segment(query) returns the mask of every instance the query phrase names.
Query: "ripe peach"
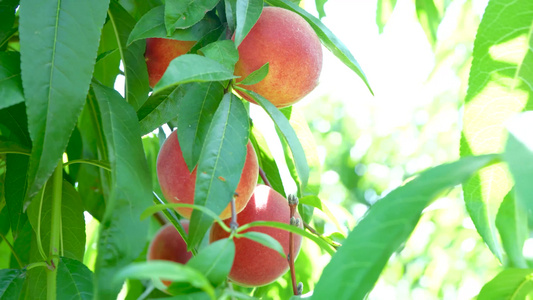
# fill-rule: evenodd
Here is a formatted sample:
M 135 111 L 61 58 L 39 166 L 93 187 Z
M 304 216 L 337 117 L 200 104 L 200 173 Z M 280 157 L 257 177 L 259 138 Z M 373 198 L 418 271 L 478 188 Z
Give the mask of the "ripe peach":
M 146 41 L 146 50 L 144 54 L 147 66 L 149 77 L 149 86 L 154 87 L 164 74 L 170 62 L 175 58 L 188 52 L 196 42 L 194 41 L 181 41 L 163 38 L 148 38 Z
M 161 148 L 157 160 L 157 173 L 162 192 L 165 197 L 169 202 L 180 203 L 193 204 L 194 200 L 195 186 L 197 171 L 196 166 L 193 171 L 189 172 L 180 147 L 176 130 L 170 134 Z M 247 154 L 241 178 L 236 190 L 235 204 L 237 213 L 243 210 L 252 194 L 258 178 L 258 163 L 256 154 L 250 141 L 247 145 Z M 190 218 L 193 210 L 189 208 L 175 208 L 179 213 L 186 218 Z M 231 215 L 231 207 L 230 203 L 219 216 L 223 219 L 229 218 Z
M 149 246 L 147 256 L 147 260 L 166 260 L 184 264 L 188 262 L 192 257 L 192 253 L 187 250 L 187 245 L 178 232 L 171 223 L 170 223 L 162 227 L 156 234 Z M 189 224 L 188 220 L 183 220 L 181 223 L 187 233 L 188 232 Z M 169 281 L 162 281 L 168 287 L 171 282 Z
M 235 258 L 231 270 L 228 277 L 237 284 L 244 286 L 260 286 L 268 284 L 274 281 L 286 272 L 289 267 L 287 259 L 283 258 L 279 253 L 274 250 L 256 242 L 245 238 L 237 238 L 234 240 L 236 249 Z M 284 197 L 274 190 L 267 186 L 258 184 L 248 204 L 242 212 L 237 215 L 237 221 L 239 225 L 243 225 L 256 221 L 274 221 L 286 223 L 290 223 L 290 214 L 288 202 Z M 244 232 L 252 231 L 264 233 L 269 235 L 278 241 L 282 246 L 285 254 L 289 254 L 289 232 L 279 229 L 271 227 L 253 227 Z M 228 237 L 229 233 L 224 230 L 216 223 L 212 227 L 209 238 L 211 242 Z M 294 234 L 294 256 L 296 257 L 300 249 L 302 236 Z M 230 219 L 224 221 L 229 227 Z M 296 212 L 295 217 L 300 218 L 299 214 Z
M 238 47 L 239 59 L 235 67 L 235 75 L 240 76 L 239 82 L 252 72 L 269 62 L 269 73 L 261 82 L 245 87 L 259 94 L 271 102 L 277 107 L 284 107 L 294 104 L 314 89 L 317 85 L 322 66 L 322 50 L 320 41 L 310 25 L 299 15 L 291 11 L 276 7 L 265 7 L 257 22 Z M 239 92 L 239 94 L 249 101 L 256 103 L 247 96 Z

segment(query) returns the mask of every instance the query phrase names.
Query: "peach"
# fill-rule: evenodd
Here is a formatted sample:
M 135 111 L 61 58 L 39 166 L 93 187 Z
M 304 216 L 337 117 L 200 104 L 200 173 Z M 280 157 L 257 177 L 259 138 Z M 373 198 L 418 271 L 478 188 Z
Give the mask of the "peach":
M 288 270 L 289 266 L 287 259 L 282 257 L 278 252 L 254 241 L 244 238 L 235 238 L 235 259 L 228 277 L 230 279 L 236 283 L 243 286 L 260 286 L 268 284 L 274 281 L 282 275 Z M 274 221 L 286 223 L 290 223 L 290 212 L 287 200 L 279 193 L 267 186 L 258 184 L 248 204 L 242 212 L 237 215 L 237 221 L 239 225 L 243 225 L 256 221 Z M 285 254 L 289 254 L 289 232 L 284 230 L 271 227 L 253 227 L 243 232 L 253 231 L 264 233 L 269 235 L 278 241 L 282 246 Z M 209 238 L 211 242 L 228 237 L 229 233 L 222 229 L 216 222 L 211 229 Z M 294 234 L 294 252 L 296 257 L 301 245 L 302 236 Z M 230 220 L 223 221 L 229 226 Z M 300 218 L 299 214 L 296 212 L 295 217 Z
M 162 192 L 165 198 L 170 202 L 192 204 L 194 203 L 195 186 L 197 173 L 197 168 L 190 172 L 183 157 L 176 131 L 173 131 L 165 141 L 160 150 L 157 160 L 157 173 Z M 256 154 L 251 143 L 247 143 L 247 153 L 243 170 L 236 191 L 235 203 L 237 213 L 243 210 L 252 194 L 258 178 L 258 162 Z M 177 212 L 186 218 L 190 218 L 192 213 L 192 208 L 176 208 Z M 229 203 L 228 205 L 220 215 L 220 218 L 225 219 L 231 217 L 231 207 Z
M 181 41 L 163 38 L 148 38 L 146 41 L 146 50 L 144 54 L 147 66 L 149 77 L 149 85 L 153 88 L 162 77 L 170 63 L 173 59 L 188 52 L 196 42 L 194 41 Z
M 253 85 L 246 86 L 246 88 L 263 96 L 277 107 L 283 107 L 291 105 L 300 100 L 316 87 L 322 67 L 322 49 L 320 41 L 310 25 L 299 15 L 286 9 L 275 7 L 265 7 L 256 23 L 238 47 L 239 59 L 235 67 L 235 75 L 241 76 L 238 82 L 268 62 L 269 66 L 269 73 L 262 81 Z M 250 97 L 239 92 L 246 100 L 255 103 Z
M 192 253 L 187 250 L 187 245 L 178 232 L 171 223 L 170 223 L 163 226 L 155 235 L 149 246 L 147 256 L 147 260 L 166 260 L 184 264 L 188 262 L 192 257 Z M 183 220 L 181 223 L 187 233 L 188 232 L 189 224 L 188 220 Z M 167 281 L 162 282 L 168 287 L 171 282 Z

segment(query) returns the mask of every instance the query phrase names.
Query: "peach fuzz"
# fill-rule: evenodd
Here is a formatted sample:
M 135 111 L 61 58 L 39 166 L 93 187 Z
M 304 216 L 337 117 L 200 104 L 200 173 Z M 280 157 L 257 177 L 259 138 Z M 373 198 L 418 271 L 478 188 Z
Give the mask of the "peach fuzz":
M 148 38 L 146 41 L 145 59 L 149 76 L 149 85 L 153 88 L 161 78 L 172 60 L 177 57 L 187 53 L 193 46 L 197 42 L 193 41 L 181 41 L 163 38 Z
M 236 283 L 243 286 L 260 286 L 268 284 L 274 281 L 281 276 L 290 268 L 287 259 L 282 257 L 278 252 L 272 249 L 246 238 L 235 238 L 235 259 L 228 277 L 230 279 Z M 256 221 L 275 221 L 290 224 L 290 210 L 287 200 L 279 193 L 267 186 L 258 184 L 248 204 L 242 212 L 237 215 L 237 223 L 241 226 Z M 265 227 L 257 226 L 244 231 L 245 232 L 253 231 L 268 234 L 279 242 L 282 246 L 285 254 L 289 254 L 289 232 L 284 230 L 271 227 Z M 212 227 L 209 238 L 211 242 L 228 237 L 229 233 L 222 229 L 216 222 Z M 301 235 L 293 234 L 295 258 L 300 249 L 302 239 Z M 231 220 L 223 220 L 228 226 Z M 300 218 L 299 214 L 296 212 L 295 217 Z
M 235 75 L 241 76 L 237 83 L 269 61 L 269 73 L 261 82 L 244 87 L 261 95 L 278 107 L 290 106 L 300 100 L 316 87 L 322 67 L 322 49 L 320 41 L 310 25 L 299 15 L 286 9 L 275 7 L 265 7 L 257 22 L 238 47 L 239 59 L 235 67 Z M 239 92 L 246 100 L 255 103 L 250 97 Z
M 195 187 L 197 172 L 196 166 L 192 172 L 189 171 L 183 156 L 177 135 L 177 131 L 173 131 L 167 138 L 161 148 L 157 160 L 157 173 L 162 192 L 167 201 L 175 203 L 179 203 L 194 204 L 194 199 Z M 251 143 L 247 143 L 247 153 L 244 166 L 236 192 L 235 202 L 237 213 L 244 209 L 257 183 L 259 166 L 256 154 Z M 176 211 L 186 218 L 190 219 L 192 212 L 192 208 L 176 208 Z M 225 219 L 231 217 L 231 205 L 229 204 L 220 215 L 220 218 Z

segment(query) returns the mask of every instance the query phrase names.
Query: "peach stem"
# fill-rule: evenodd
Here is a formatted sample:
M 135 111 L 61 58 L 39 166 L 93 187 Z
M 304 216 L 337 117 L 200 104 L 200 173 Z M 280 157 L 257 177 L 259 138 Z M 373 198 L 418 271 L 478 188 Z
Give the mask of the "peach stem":
M 294 295 L 298 295 L 296 279 L 294 261 L 293 253 L 295 252 L 293 250 L 294 246 L 293 233 L 289 231 L 289 254 L 288 259 L 290 270 L 292 283 L 293 291 Z M 290 220 L 294 217 L 296 206 L 295 204 L 289 204 L 290 210 Z

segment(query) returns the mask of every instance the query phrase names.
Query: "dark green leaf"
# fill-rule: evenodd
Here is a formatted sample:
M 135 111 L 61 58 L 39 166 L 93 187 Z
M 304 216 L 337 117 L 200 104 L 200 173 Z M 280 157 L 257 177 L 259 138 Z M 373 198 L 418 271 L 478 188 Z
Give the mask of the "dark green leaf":
M 26 273 L 25 270 L 17 269 L 2 269 L 0 272 L 0 299 L 18 299 L 22 289 L 24 282 Z
M 19 0 L 5 0 L 0 3 L 0 50 L 5 51 L 7 44 L 8 40 L 17 32 L 17 28 L 13 28 L 14 23 L 16 19 L 16 9 L 19 4 Z
M 18 231 L 16 239 L 14 240 L 13 247 L 21 264 L 24 266 L 30 263 L 30 255 L 32 240 L 34 236 L 32 228 L 30 222 L 27 221 L 27 217 L 28 216 L 24 215 L 24 223 Z M 20 268 L 19 262 L 12 253 L 10 260 L 9 268 Z
M 189 97 L 185 97 L 177 104 L 177 122 L 178 126 L 177 133 L 180 146 L 185 161 L 190 171 L 192 171 L 196 165 L 200 156 L 207 133 L 214 115 L 224 94 L 224 86 L 219 82 L 210 82 L 206 83 L 190 83 L 196 87 L 186 93 L 194 92 L 195 94 Z M 191 85 L 187 83 L 185 86 Z
M 279 242 L 275 239 L 269 235 L 259 232 L 250 231 L 245 233 L 239 234 L 234 237 L 239 238 L 247 238 L 254 241 L 259 243 L 276 251 L 282 256 L 286 259 L 286 255 L 284 252 L 283 248 Z
M 93 273 L 80 261 L 61 256 L 57 272 L 57 299 L 77 299 L 88 300 L 93 299 Z
M 190 49 L 189 53 L 197 53 L 198 50 L 203 47 L 213 42 L 226 39 L 226 28 L 224 25 L 220 25 L 205 35 Z
M 243 85 L 252 85 L 257 83 L 264 79 L 267 75 L 269 71 L 269 64 L 268 62 L 262 66 L 258 69 L 249 74 L 248 76 L 238 83 L 238 84 Z
M 139 124 L 141 128 L 141 134 L 146 134 L 175 118 L 181 110 L 179 107 L 183 105 L 186 110 L 190 109 L 190 105 L 194 106 L 214 97 L 215 95 L 221 99 L 223 92 L 223 86 L 216 82 L 211 82 L 203 83 L 194 82 L 185 84 L 173 86 L 158 93 L 151 95 L 142 107 L 138 110 L 137 115 L 139 119 Z M 185 118 L 190 116 L 186 114 Z M 179 119 L 178 122 L 184 121 Z M 180 143 L 182 150 L 183 145 Z M 204 101 L 199 101 L 200 98 Z
M 284 197 L 286 197 L 286 195 L 283 184 L 281 179 L 280 172 L 278 168 L 275 160 L 269 149 L 265 139 L 261 133 L 256 126 L 252 126 L 252 129 L 250 138 L 256 152 L 258 158 L 258 162 L 261 169 L 265 172 L 267 179 L 274 190 L 275 190 L 279 193 Z
M 128 38 L 135 25 L 135 21 L 121 5 L 111 0 L 108 15 L 115 31 L 116 38 L 118 42 L 120 55 L 124 67 L 125 85 L 125 93 L 126 101 L 132 105 L 134 109 L 138 109 L 147 99 L 149 90 L 148 73 L 144 56 L 146 42 L 143 40 L 139 40 L 128 46 L 127 43 Z
M 221 239 L 211 244 L 198 253 L 199 254 L 191 259 L 187 264 L 187 266 L 194 268 L 206 277 L 211 283 L 215 287 L 219 285 L 225 281 L 229 273 L 232 266 L 235 254 L 235 245 L 232 239 Z
M 237 61 L 238 61 L 239 55 L 234 42 L 230 40 L 222 40 L 220 41 L 214 42 L 207 45 L 200 49 L 199 50 L 203 55 L 220 63 L 224 66 L 230 70 L 233 70 Z
M 488 4 L 479 27 L 474 44 L 473 57 L 464 109 L 460 153 L 461 157 L 491 153 L 503 152 L 506 134 L 504 125 L 510 117 L 523 110 L 533 108 L 533 74 L 528 66 L 533 65 L 533 36 L 530 28 L 532 23 L 533 1 L 521 0 L 511 2 L 504 0 L 491 0 Z M 496 257 L 502 260 L 501 247 L 494 221 L 501 202 L 512 186 L 512 180 L 505 166 L 501 164 L 484 169 L 463 186 L 466 207 L 479 233 Z
M 197 23 L 204 17 L 206 13 L 215 7 L 219 0 L 194 0 L 190 1 L 174 0 L 167 0 L 165 3 L 165 17 L 164 15 L 165 27 L 167 32 L 167 36 L 171 36 L 176 29 L 188 28 Z
M 516 202 L 514 189 L 507 194 L 499 208 L 496 218 L 496 225 L 501 238 L 503 247 L 507 254 L 512 267 L 526 268 L 527 264 L 522 251 L 524 243 L 528 236 L 527 212 L 519 205 Z
M 197 168 L 197 173 L 194 202 L 197 205 L 204 206 L 218 214 L 222 212 L 234 196 L 235 191 L 239 182 L 245 161 L 249 136 L 249 119 L 248 114 L 241 100 L 232 94 L 226 94 L 215 113 L 206 137 Z M 199 243 L 212 223 L 212 219 L 201 211 L 193 210 L 189 231 L 189 247 L 193 247 Z
M 220 81 L 236 78 L 233 74 L 232 70 L 228 69 L 223 65 L 209 58 L 194 54 L 185 54 L 176 58 L 170 62 L 169 66 L 160 80 L 154 87 L 154 93 L 157 93 L 172 86 L 190 82 L 197 82 Z
M 124 8 L 135 20 L 139 20 L 152 9 L 162 5 L 164 1 L 160 0 L 120 0 L 119 2 Z
M 512 300 L 527 299 L 527 295 L 533 290 L 533 269 L 506 269 L 500 273 L 484 286 L 477 297 L 478 300 L 492 300 L 507 299 Z
M 302 16 L 311 26 L 317 34 L 323 45 L 345 64 L 347 66 L 351 69 L 361 78 L 368 88 L 371 93 L 374 94 L 366 77 L 366 76 L 356 60 L 345 45 L 319 20 L 312 15 L 301 8 L 297 5 L 286 0 L 266 0 L 265 2 L 271 5 L 284 8 L 295 12 Z
M 21 154 L 29 156 L 31 153 L 31 149 L 20 144 L 16 142 L 10 141 L 4 141 L 0 140 L 0 154 Z
M 25 194 L 27 187 L 26 175 L 27 173 L 29 162 L 29 157 L 25 155 L 11 154 L 6 155 L 6 161 L 5 194 L 6 206 L 9 211 L 9 215 L 12 233 L 15 239 L 17 238 L 19 232 L 24 224 L 27 220 L 27 215 L 23 212 L 25 198 Z
M 128 39 L 128 45 L 137 40 L 149 38 L 166 38 L 184 41 L 197 41 L 214 29 L 220 25 L 218 20 L 209 17 L 204 18 L 194 25 L 186 29 L 176 30 L 169 36 L 167 36 L 164 21 L 164 6 L 158 6 L 147 13 L 136 23 Z
M 83 260 L 83 256 L 85 251 L 85 224 L 83 212 L 84 211 L 82 203 L 77 191 L 67 181 L 63 181 L 61 207 L 61 243 L 62 247 L 59 251 L 60 255 L 74 259 Z M 38 194 L 34 197 L 27 210 L 29 220 L 33 228 L 35 233 L 42 242 L 42 246 L 45 252 L 50 248 L 51 218 L 52 204 L 54 196 L 53 191 L 53 180 L 49 180 L 44 188 L 44 195 Z
M 237 0 L 236 5 L 236 29 L 234 35 L 234 40 L 237 48 L 246 36 L 258 20 L 263 8 L 263 0 Z
M 140 215 L 151 203 L 151 180 L 144 153 L 137 119 L 134 111 L 116 91 L 93 82 L 92 86 L 100 109 L 103 129 L 108 150 L 109 161 L 112 169 L 110 197 L 107 201 L 105 214 L 100 225 L 98 248 L 98 255 L 95 268 L 95 297 L 103 299 L 115 298 L 123 284 L 112 280 L 115 273 L 138 257 L 142 250 L 146 241 L 148 226 L 147 221 L 140 221 Z
M 291 125 L 285 116 L 269 101 L 260 95 L 254 92 L 245 90 L 238 87 L 236 88 L 247 93 L 267 112 L 281 132 L 284 138 L 290 147 L 295 162 L 295 166 L 302 184 L 299 188 L 303 190 L 307 184 L 309 179 L 309 166 L 307 162 L 304 149 Z
M 467 157 L 452 163 L 438 166 L 423 172 L 416 178 L 388 194 L 371 207 L 367 214 L 353 230 L 323 271 L 321 277 L 314 290 L 313 299 L 363 299 L 368 292 L 372 289 L 389 258 L 408 238 L 415 227 L 425 207 L 436 197 L 443 192 L 459 184 L 467 179 L 480 169 L 496 161 L 497 155 L 486 155 L 477 157 Z
M 31 139 L 28 130 L 28 125 L 27 121 L 25 103 L 20 103 L 0 110 L 0 123 L 6 130 L 2 129 L 2 138 L 11 141 L 15 142 L 30 149 L 31 145 Z
M 378 0 L 377 2 L 376 19 L 376 23 L 378 27 L 380 35 L 382 33 L 384 28 L 393 12 L 394 9 L 396 5 L 397 0 Z
M 22 79 L 27 109 L 29 130 L 33 145 L 28 176 L 29 197 L 35 195 L 45 183 L 57 165 L 67 145 L 68 140 L 84 104 L 93 71 L 101 29 L 104 23 L 109 0 L 87 1 L 80 2 L 75 0 L 54 1 L 22 0 L 20 6 L 20 39 Z
M 109 192 L 111 184 L 110 173 L 93 165 L 81 164 L 77 178 L 78 182 L 78 189 L 86 210 L 94 217 L 101 222 L 103 220 L 103 216 L 105 209 L 105 199 L 109 197 Z M 97 101 L 92 94 L 88 98 L 85 106 L 79 119 L 78 127 L 82 138 L 83 152 L 84 159 L 109 161 L 108 154 L 108 150 L 101 124 L 100 111 L 98 107 Z
M 24 96 L 22 86 L 20 66 L 20 54 L 17 52 L 0 52 L 0 109 L 19 103 L 24 101 Z
M 146 262 L 129 264 L 129 265 L 123 268 L 115 275 L 113 279 L 115 283 L 119 283 L 127 278 L 144 279 L 154 279 L 169 280 L 175 282 L 188 282 L 193 286 L 202 289 L 214 299 L 214 290 L 205 276 L 194 268 L 185 265 L 170 261 L 158 260 L 154 260 Z
M 117 76 L 120 72 L 119 66 L 120 66 L 121 55 L 117 40 L 115 28 L 113 22 L 109 21 L 103 27 L 99 45 L 97 61 L 96 62 L 93 76 L 103 84 L 109 87 L 113 87 Z
M 435 46 L 437 39 L 437 30 L 439 25 L 441 21 L 441 17 L 437 8 L 435 5 L 434 0 L 416 0 L 416 10 L 419 22 L 427 36 L 428 40 L 432 46 Z

